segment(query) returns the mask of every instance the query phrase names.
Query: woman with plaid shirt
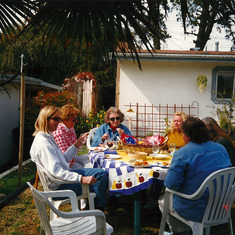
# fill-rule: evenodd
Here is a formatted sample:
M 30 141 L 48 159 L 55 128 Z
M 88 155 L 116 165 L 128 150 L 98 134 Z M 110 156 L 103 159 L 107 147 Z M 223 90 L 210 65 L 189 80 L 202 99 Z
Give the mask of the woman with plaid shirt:
M 79 112 L 78 108 L 77 110 L 73 105 L 69 105 L 64 105 L 61 109 L 61 116 L 62 122 L 58 124 L 57 130 L 53 132 L 54 139 L 61 150 L 63 154 L 64 153 L 77 141 L 77 137 L 74 128 L 74 126 L 77 121 L 77 116 Z M 91 167 L 91 163 L 90 162 L 89 157 L 87 154 L 83 155 L 78 155 L 76 154 L 70 163 L 70 168 L 73 169 L 89 168 Z M 79 147 L 78 151 L 81 149 Z

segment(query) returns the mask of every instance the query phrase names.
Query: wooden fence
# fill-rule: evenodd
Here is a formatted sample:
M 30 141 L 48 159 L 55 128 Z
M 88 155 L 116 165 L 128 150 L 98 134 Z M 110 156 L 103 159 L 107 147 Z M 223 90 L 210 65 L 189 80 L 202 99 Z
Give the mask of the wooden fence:
M 172 105 L 166 104 L 168 105 L 148 105 L 146 104 L 142 105 L 137 103 L 133 104 L 124 105 L 126 110 L 131 109 L 134 111 L 134 117 L 131 118 L 131 120 L 125 117 L 125 121 L 128 121 L 129 128 L 134 136 L 143 137 L 149 134 L 154 135 L 160 134 L 164 134 L 167 126 L 172 120 L 173 116 L 176 111 L 184 111 L 187 115 L 199 117 L 199 105 L 197 101 L 195 101 L 190 105 L 175 105 L 177 104 Z
M 76 89 L 74 92 L 76 95 L 78 99 L 78 104 L 82 111 L 86 116 L 88 116 L 90 111 L 94 108 L 95 103 L 94 96 L 94 91 L 92 86 L 93 84 L 92 80 L 88 80 L 76 84 Z

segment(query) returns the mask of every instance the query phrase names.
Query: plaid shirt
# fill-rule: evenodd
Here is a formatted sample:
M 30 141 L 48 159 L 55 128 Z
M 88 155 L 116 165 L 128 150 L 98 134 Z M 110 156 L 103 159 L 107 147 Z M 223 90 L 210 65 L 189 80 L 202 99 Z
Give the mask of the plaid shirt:
M 59 123 L 59 124 L 56 131 L 52 133 L 54 134 L 53 135 L 57 144 L 63 153 L 71 146 L 75 143 L 77 139 L 74 128 L 68 129 L 63 123 Z

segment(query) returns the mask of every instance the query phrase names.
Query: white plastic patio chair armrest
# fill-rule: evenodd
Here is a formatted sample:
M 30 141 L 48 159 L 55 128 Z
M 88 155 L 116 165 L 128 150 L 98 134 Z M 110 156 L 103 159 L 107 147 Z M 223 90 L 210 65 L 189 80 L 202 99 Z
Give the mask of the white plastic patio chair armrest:
M 212 181 L 214 179 L 215 179 L 217 174 L 224 171 L 224 170 L 229 169 L 232 171 L 234 171 L 235 169 L 235 167 L 232 167 L 221 169 L 212 173 L 205 178 L 203 182 L 197 190 L 197 191 L 190 195 L 184 194 L 168 188 L 166 188 L 166 191 L 169 191 L 171 193 L 190 200 L 195 200 L 201 197 L 204 193 L 206 189 L 207 188 L 211 186 L 212 186 L 213 182 Z M 210 184 L 209 182 L 208 183 L 209 179 L 212 179 L 212 180 L 210 180 Z
M 207 187 L 208 186 L 204 183 L 202 183 L 202 184 L 197 190 L 197 191 L 192 194 L 186 194 L 179 192 L 178 191 L 167 188 L 166 187 L 165 192 L 168 192 L 172 194 L 177 195 L 183 198 L 185 198 L 191 200 L 195 200 L 201 197 L 206 189 Z
M 78 196 L 77 199 L 79 200 L 83 198 L 88 198 L 89 204 L 90 209 L 94 209 L 94 199 L 96 196 L 96 194 L 94 193 L 90 193 L 89 189 L 89 185 L 81 183 L 82 189 L 82 195 Z M 71 181 L 70 181 L 59 179 L 51 175 L 49 171 L 42 166 L 40 164 L 36 163 L 37 168 L 41 171 L 45 172 L 45 173 L 50 180 L 58 184 L 70 184 L 75 183 L 77 182 Z M 63 200 L 62 204 L 67 203 L 67 200 Z M 59 203 L 58 206 L 60 205 Z
M 104 213 L 100 210 L 94 209 L 96 210 L 90 210 L 78 211 L 80 210 L 68 212 L 61 211 L 56 209 L 56 211 L 54 211 L 57 215 L 63 218 L 68 218 L 85 217 L 90 216 L 103 217 L 101 218 L 105 219 L 105 217 Z
M 70 198 L 65 200 L 69 201 L 68 200 L 71 202 L 72 210 L 73 211 L 77 211 L 78 209 L 78 198 L 75 193 L 74 191 L 70 190 L 58 190 L 54 191 L 43 191 L 41 192 L 45 197 L 50 198 L 54 198 L 66 197 Z M 54 204 L 50 203 L 52 207 L 52 209 L 55 208 L 57 211 L 57 209 L 58 208 L 54 207 Z
M 96 194 L 94 193 L 90 193 L 89 186 L 90 185 L 85 184 L 81 184 L 82 186 L 82 196 L 81 194 L 82 198 L 86 197 L 84 198 L 88 198 L 89 205 L 90 209 L 95 209 L 94 203 L 94 199 L 96 196 Z

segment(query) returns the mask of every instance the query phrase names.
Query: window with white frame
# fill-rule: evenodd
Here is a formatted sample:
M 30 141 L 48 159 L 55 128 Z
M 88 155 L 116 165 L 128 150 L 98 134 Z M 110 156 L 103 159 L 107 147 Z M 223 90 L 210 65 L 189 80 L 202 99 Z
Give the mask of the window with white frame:
M 230 99 L 234 96 L 235 92 L 235 67 L 217 67 L 213 69 L 212 74 L 212 100 L 214 103 L 218 103 L 222 100 L 220 99 Z

